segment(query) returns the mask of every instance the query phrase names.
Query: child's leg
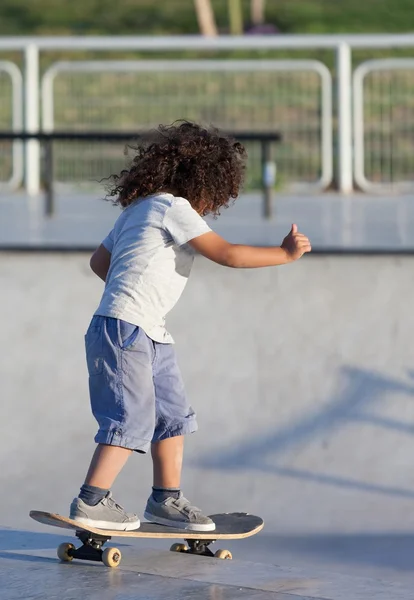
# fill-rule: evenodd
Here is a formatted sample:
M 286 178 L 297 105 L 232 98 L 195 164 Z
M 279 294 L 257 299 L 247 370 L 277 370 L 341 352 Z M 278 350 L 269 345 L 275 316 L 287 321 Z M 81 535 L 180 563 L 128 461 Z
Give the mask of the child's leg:
M 85 485 L 93 486 L 98 488 L 107 489 L 111 488 L 116 478 L 126 463 L 132 451 L 121 447 L 98 444 L 94 453 L 85 481 Z
M 155 343 L 155 359 L 153 364 L 156 407 L 156 426 L 152 442 L 153 476 L 154 485 L 152 494 L 148 500 L 144 515 L 146 519 L 163 525 L 198 531 L 211 531 L 215 529 L 214 522 L 186 499 L 180 491 L 180 483 L 183 457 L 184 435 L 196 431 L 197 427 L 194 413 L 186 398 L 183 382 L 176 360 L 172 344 L 161 344 Z
M 117 476 L 124 466 L 132 451 L 122 447 L 99 444 L 95 451 L 84 483 L 81 488 L 79 496 L 75 498 L 71 506 L 71 518 L 80 521 L 84 524 L 106 529 L 128 530 L 137 528 L 141 525 L 138 516 L 132 513 L 128 513 L 113 500 L 111 495 L 110 490 Z
M 127 461 L 132 451 L 122 447 L 99 444 L 95 450 L 85 481 L 81 488 L 79 496 L 73 500 L 70 510 L 70 517 L 83 524 L 103 529 L 126 530 L 139 529 L 140 521 L 136 514 L 127 512 L 112 499 L 110 488 Z
M 151 447 L 151 451 L 153 463 L 153 486 L 156 488 L 179 489 L 180 487 L 184 445 L 184 435 L 164 439 L 158 442 L 153 443 Z
M 144 453 L 149 449 L 154 430 L 155 416 L 155 397 L 152 373 L 153 343 L 139 327 L 116 319 L 94 316 L 86 336 L 86 353 L 89 375 L 89 383 L 92 411 L 100 426 L 94 441 L 98 444 L 93 457 L 86 478 L 79 495 L 72 503 L 70 510 L 70 517 L 85 524 L 105 529 L 128 530 L 138 528 L 140 523 L 137 515 L 127 512 L 112 499 L 110 488 L 133 450 Z

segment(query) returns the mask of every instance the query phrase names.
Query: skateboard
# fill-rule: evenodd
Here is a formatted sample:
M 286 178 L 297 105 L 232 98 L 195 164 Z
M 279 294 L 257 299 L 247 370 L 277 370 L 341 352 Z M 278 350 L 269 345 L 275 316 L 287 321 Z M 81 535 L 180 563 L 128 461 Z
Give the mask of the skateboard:
M 113 537 L 128 538 L 150 538 L 183 539 L 185 543 L 175 543 L 170 547 L 170 551 L 226 559 L 232 559 L 231 551 L 226 550 L 217 550 L 214 554 L 208 547 L 217 540 L 225 540 L 246 538 L 256 534 L 263 529 L 264 522 L 260 517 L 244 513 L 228 513 L 209 515 L 216 525 L 216 530 L 208 532 L 198 532 L 164 526 L 148 522 L 142 522 L 139 529 L 128 531 L 105 530 L 84 526 L 75 521 L 60 515 L 48 512 L 34 510 L 29 513 L 31 518 L 43 524 L 75 531 L 76 536 L 83 544 L 77 548 L 72 543 L 61 543 L 57 549 L 58 558 L 64 562 L 69 562 L 75 559 L 88 560 L 102 562 L 108 567 L 117 567 L 121 561 L 121 553 L 118 548 L 110 547 L 103 549 L 104 544 Z

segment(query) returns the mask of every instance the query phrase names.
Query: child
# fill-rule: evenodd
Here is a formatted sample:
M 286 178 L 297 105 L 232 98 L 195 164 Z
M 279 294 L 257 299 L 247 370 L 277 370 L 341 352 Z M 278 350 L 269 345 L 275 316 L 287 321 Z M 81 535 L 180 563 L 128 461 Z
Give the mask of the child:
M 231 244 L 212 231 L 202 217 L 208 214 L 218 215 L 221 208 L 237 197 L 243 180 L 246 152 L 242 145 L 217 131 L 183 121 L 161 127 L 139 143 L 130 168 L 112 177 L 114 184 L 109 195 L 124 209 L 110 233 L 93 255 L 90 262 L 91 268 L 105 283 L 102 300 L 92 319 L 85 338 L 91 406 L 100 428 L 95 438 L 97 446 L 79 496 L 72 501 L 70 517 L 84 524 L 104 529 L 131 530 L 141 526 L 137 515 L 125 512 L 112 498 L 110 488 L 132 452 L 145 453 L 151 448 L 153 464 L 153 487 L 144 514 L 145 519 L 161 524 L 189 530 L 210 531 L 215 529 L 214 522 L 188 501 L 180 490 L 184 435 L 197 431 L 195 413 L 186 398 L 173 347 L 173 340 L 165 327 L 165 316 L 177 302 L 187 282 L 196 252 L 221 265 L 237 268 L 274 266 L 292 262 L 311 250 L 310 242 L 294 225 L 280 247 L 263 248 Z

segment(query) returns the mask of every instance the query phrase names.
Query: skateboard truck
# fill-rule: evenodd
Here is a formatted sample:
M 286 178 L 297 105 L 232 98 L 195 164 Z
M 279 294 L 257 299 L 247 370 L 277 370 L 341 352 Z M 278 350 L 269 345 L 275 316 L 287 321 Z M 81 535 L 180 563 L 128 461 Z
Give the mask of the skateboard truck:
M 83 531 L 76 531 L 76 535 L 83 545 L 76 549 L 75 549 L 70 552 L 73 558 L 101 562 L 103 553 L 102 546 L 112 537 L 108 536 L 104 536 L 93 534 Z
M 75 534 L 82 543 L 82 547 L 76 548 L 73 544 L 67 543 L 60 544 L 57 550 L 58 558 L 64 562 L 69 562 L 75 559 L 86 560 L 98 562 L 102 562 L 109 567 L 117 567 L 121 560 L 121 553 L 119 549 L 115 548 L 107 548 L 103 551 L 102 547 L 107 541 L 111 539 L 111 536 L 105 535 L 93 534 L 86 531 L 77 530 Z
M 216 540 L 201 540 L 187 539 L 185 540 L 188 545 L 188 550 L 185 551 L 191 554 L 193 554 L 214 557 L 214 553 L 207 547 Z
M 199 540 L 195 539 L 185 539 L 186 544 L 178 543 L 173 544 L 170 548 L 171 551 L 184 553 L 202 556 L 212 557 L 224 559 L 231 559 L 233 554 L 228 550 L 218 550 L 214 553 L 210 550 L 209 545 L 214 543 L 217 539 L 203 539 Z

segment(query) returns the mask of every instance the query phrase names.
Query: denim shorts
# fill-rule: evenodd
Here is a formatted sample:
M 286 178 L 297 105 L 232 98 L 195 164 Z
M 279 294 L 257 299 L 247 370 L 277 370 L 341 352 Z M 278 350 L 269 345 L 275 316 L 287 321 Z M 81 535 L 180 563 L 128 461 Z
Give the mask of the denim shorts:
M 95 443 L 119 446 L 144 453 L 148 451 L 150 444 L 171 437 L 191 433 L 197 430 L 195 413 L 187 401 L 182 378 L 177 363 L 173 345 L 153 342 L 141 328 L 118 319 L 94 315 L 85 337 L 86 354 L 89 377 L 90 400 L 93 414 L 99 425 L 99 429 L 95 439 Z

